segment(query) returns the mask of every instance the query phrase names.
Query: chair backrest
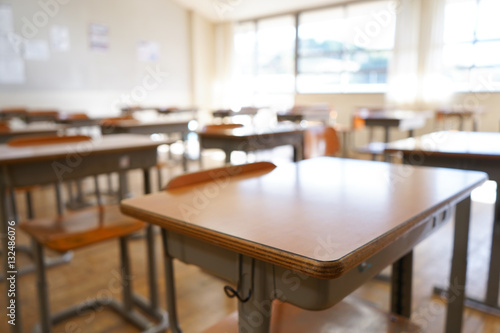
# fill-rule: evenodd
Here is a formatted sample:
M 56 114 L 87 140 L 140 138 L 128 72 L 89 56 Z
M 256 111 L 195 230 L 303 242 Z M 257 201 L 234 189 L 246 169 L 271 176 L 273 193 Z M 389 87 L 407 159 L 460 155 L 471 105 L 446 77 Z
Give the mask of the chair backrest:
M 243 127 L 243 124 L 212 124 L 210 125 L 206 125 L 203 129 L 203 131 L 208 132 L 213 131 L 228 130 L 232 129 L 239 128 Z
M 305 158 L 309 158 L 317 156 L 333 156 L 340 151 L 340 145 L 338 137 L 336 131 L 333 127 L 327 126 L 316 126 L 308 128 L 305 132 L 304 136 L 305 154 Z
M 92 139 L 90 136 L 81 135 L 69 136 L 56 136 L 52 135 L 50 136 L 36 136 L 20 137 L 12 139 L 7 142 L 8 146 L 15 147 L 21 147 L 36 146 L 56 144 L 71 143 L 89 141 Z
M 9 123 L 6 121 L 0 121 L 0 131 L 8 131 L 10 130 Z
M 88 115 L 85 113 L 69 113 L 67 114 L 63 114 L 59 116 L 59 119 L 66 120 L 85 120 L 90 119 Z
M 358 115 L 354 114 L 352 120 L 352 129 L 355 130 L 359 130 L 365 128 L 365 120 Z
M 199 183 L 211 181 L 222 178 L 237 176 L 245 174 L 249 174 L 255 172 L 268 172 L 274 169 L 277 166 L 270 162 L 257 162 L 248 164 L 229 166 L 205 170 L 197 172 L 184 174 L 171 179 L 164 189 L 170 190 Z

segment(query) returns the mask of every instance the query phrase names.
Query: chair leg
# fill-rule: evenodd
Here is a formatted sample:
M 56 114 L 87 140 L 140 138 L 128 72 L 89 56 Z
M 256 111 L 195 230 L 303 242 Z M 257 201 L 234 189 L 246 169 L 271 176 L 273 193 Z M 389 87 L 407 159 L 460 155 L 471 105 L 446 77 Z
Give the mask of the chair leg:
M 34 250 L 35 259 L 37 282 L 37 286 L 39 306 L 39 311 L 41 326 L 41 333 L 50 333 L 51 329 L 51 322 L 49 302 L 48 288 L 47 284 L 43 248 L 40 243 L 35 241 L 35 252 Z

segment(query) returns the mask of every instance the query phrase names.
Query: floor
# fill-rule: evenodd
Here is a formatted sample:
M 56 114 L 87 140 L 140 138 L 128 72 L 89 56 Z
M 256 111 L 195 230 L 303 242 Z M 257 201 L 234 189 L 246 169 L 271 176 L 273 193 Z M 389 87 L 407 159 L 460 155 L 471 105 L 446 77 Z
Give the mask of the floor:
M 99 297 L 120 297 L 118 260 L 119 254 L 117 241 L 109 241 L 101 244 L 76 251 L 70 263 L 48 269 L 50 300 L 52 311 L 56 312 L 69 305 Z M 453 223 L 449 223 L 415 248 L 413 319 L 427 332 L 442 332 L 444 326 L 445 306 L 442 300 L 432 295 L 432 286 L 446 286 L 449 272 Z M 187 333 L 199 333 L 236 309 L 235 301 L 226 297 L 223 292 L 224 282 L 205 273 L 194 267 L 175 262 L 179 316 L 183 331 Z M 484 295 L 491 238 L 492 204 L 474 201 L 469 250 L 469 265 L 466 288 L 469 295 L 480 298 Z M 55 327 L 54 333 L 90 332 L 134 332 L 138 331 L 107 310 L 94 310 L 83 313 L 78 317 Z M 23 308 L 19 314 L 23 321 L 23 332 L 30 332 L 38 319 L 34 273 L 17 278 L 17 290 Z M 146 252 L 144 239 L 136 239 L 129 242 L 132 256 L 132 282 L 134 290 L 145 297 L 148 293 L 145 258 Z M 466 309 L 464 320 L 464 332 L 500 333 L 500 318 Z M 367 300 L 384 309 L 389 307 L 389 284 L 377 280 L 373 280 L 357 290 L 354 295 Z M 34 192 L 37 216 L 53 215 L 54 196 L 51 188 L 43 187 Z M 272 158 L 277 164 L 289 163 L 291 149 L 285 148 L 249 156 L 249 160 L 260 160 Z M 9 330 L 5 314 L 6 307 L 4 294 L 5 282 L 0 284 L 0 333 Z M 222 165 L 224 156 L 218 151 L 204 153 L 205 166 Z M 142 189 L 141 173 L 133 172 L 129 175 L 131 192 L 138 196 Z M 156 249 L 158 254 L 160 296 L 164 295 L 163 267 L 160 256 L 160 236 L 157 235 Z M 180 165 L 176 164 L 163 171 L 164 180 L 182 172 Z M 20 252 L 17 257 L 19 266 L 29 264 L 29 258 Z M 29 240 L 22 234 L 18 232 L 17 245 L 29 244 Z M 199 166 L 195 160 L 189 164 L 190 170 L 196 170 Z M 246 158 L 242 155 L 234 154 L 234 160 L 240 162 Z M 19 195 L 19 210 L 23 212 L 24 200 Z M 165 307 L 164 297 L 160 297 L 161 305 Z M 153 183 L 157 175 L 153 172 Z

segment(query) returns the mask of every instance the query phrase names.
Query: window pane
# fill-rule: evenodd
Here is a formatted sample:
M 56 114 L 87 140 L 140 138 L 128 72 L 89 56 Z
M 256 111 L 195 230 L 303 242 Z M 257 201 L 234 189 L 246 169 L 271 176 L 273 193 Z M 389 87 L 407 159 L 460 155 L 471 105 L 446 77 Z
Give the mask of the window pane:
M 482 42 L 475 44 L 474 51 L 475 61 L 475 65 L 480 67 L 483 66 L 487 66 L 500 65 L 500 40 L 495 42 Z
M 500 67 L 489 68 L 475 68 L 471 70 L 470 79 L 470 90 L 475 91 L 500 91 Z
M 332 9 L 309 12 L 302 14 L 299 20 L 299 52 L 298 67 L 299 73 L 338 73 L 342 71 L 343 65 L 343 42 L 346 30 L 343 19 L 344 11 L 342 7 Z
M 235 27 L 234 44 L 236 73 L 240 75 L 253 75 L 255 68 L 255 43 L 256 39 L 255 28 L 255 24 L 252 22 L 248 23 L 240 24 Z
M 258 64 L 257 69 L 258 76 L 257 83 L 257 88 L 259 91 L 272 92 L 284 92 L 286 91 L 293 92 L 294 88 L 294 77 L 295 31 L 295 21 L 293 16 L 287 16 L 278 18 L 258 21 L 257 44 Z
M 470 71 L 470 69 L 460 69 L 457 68 L 453 69 L 448 72 L 448 76 L 450 77 L 450 81 L 453 82 L 453 89 L 457 91 L 465 91 L 469 89 Z
M 369 52 L 363 51 L 353 52 L 351 56 L 350 66 L 346 69 L 350 73 L 349 78 L 349 83 L 356 84 L 370 84 L 387 83 L 387 70 L 390 52 L 386 51 L 373 51 Z
M 356 4 L 346 7 L 346 27 L 349 34 L 346 40 L 348 48 L 356 49 L 360 48 L 365 49 L 385 50 L 394 48 L 394 39 L 396 20 L 395 4 L 391 1 L 379 1 Z
M 483 0 L 479 2 L 478 10 L 477 29 L 477 38 L 481 40 L 482 39 L 496 39 L 500 38 L 500 22 L 499 18 L 500 8 L 500 1 L 496 0 Z
M 396 17 L 394 1 L 375 1 L 368 3 L 347 5 L 330 9 L 305 12 L 299 16 L 299 50 L 297 88 L 299 92 L 328 92 L 373 90 L 365 85 L 374 84 L 383 84 L 375 89 L 379 91 L 384 88 L 387 78 L 387 68 L 394 42 Z M 349 88 L 345 86 L 355 84 L 356 88 Z
M 299 35 L 300 43 L 299 45 L 301 52 L 309 50 L 314 50 L 326 52 L 338 52 L 342 50 L 342 43 L 344 42 L 346 34 L 346 27 L 344 19 L 344 11 L 342 7 L 337 7 L 339 8 L 308 12 L 301 14 L 299 20 Z
M 294 73 L 294 67 L 293 63 L 294 57 L 295 30 L 293 16 L 284 18 L 259 21 L 258 28 L 258 38 L 257 42 L 258 54 L 258 74 L 277 74 Z
M 476 0 L 448 0 L 445 9 L 444 43 L 472 42 L 474 38 L 474 32 L 476 21 Z
M 469 67 L 473 65 L 473 44 L 467 44 L 462 44 L 448 45 L 444 46 L 443 52 L 444 64 L 447 67 Z

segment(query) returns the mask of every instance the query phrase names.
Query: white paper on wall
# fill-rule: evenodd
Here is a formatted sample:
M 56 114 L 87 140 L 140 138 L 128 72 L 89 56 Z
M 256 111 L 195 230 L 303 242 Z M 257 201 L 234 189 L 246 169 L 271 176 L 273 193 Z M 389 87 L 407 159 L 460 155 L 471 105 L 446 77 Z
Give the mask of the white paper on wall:
M 70 40 L 69 29 L 65 26 L 53 25 L 50 29 L 50 37 L 52 48 L 55 51 L 62 52 L 66 52 L 70 50 Z
M 24 57 L 26 60 L 45 61 L 49 60 L 50 56 L 50 52 L 48 43 L 46 40 L 38 39 L 31 40 L 25 40 L 24 45 Z
M 25 82 L 25 70 L 24 61 L 20 55 L 18 51 L 14 46 L 13 42 L 8 36 L 4 35 L 0 35 L 0 84 L 21 84 Z
M 100 24 L 96 24 L 94 23 L 89 25 L 89 34 L 90 50 L 106 51 L 109 47 L 109 29 L 107 26 Z
M 20 58 L 14 58 L 6 60 L 7 59 L 0 59 L 0 84 L 23 84 L 25 81 L 25 67 L 23 59 L 19 57 Z
M 158 61 L 160 56 L 159 53 L 159 45 L 157 42 L 143 41 L 139 41 L 138 44 L 138 60 L 142 62 L 153 62 Z
M 0 4 L 0 35 L 8 33 L 13 31 L 13 15 L 11 5 L 7 4 Z

